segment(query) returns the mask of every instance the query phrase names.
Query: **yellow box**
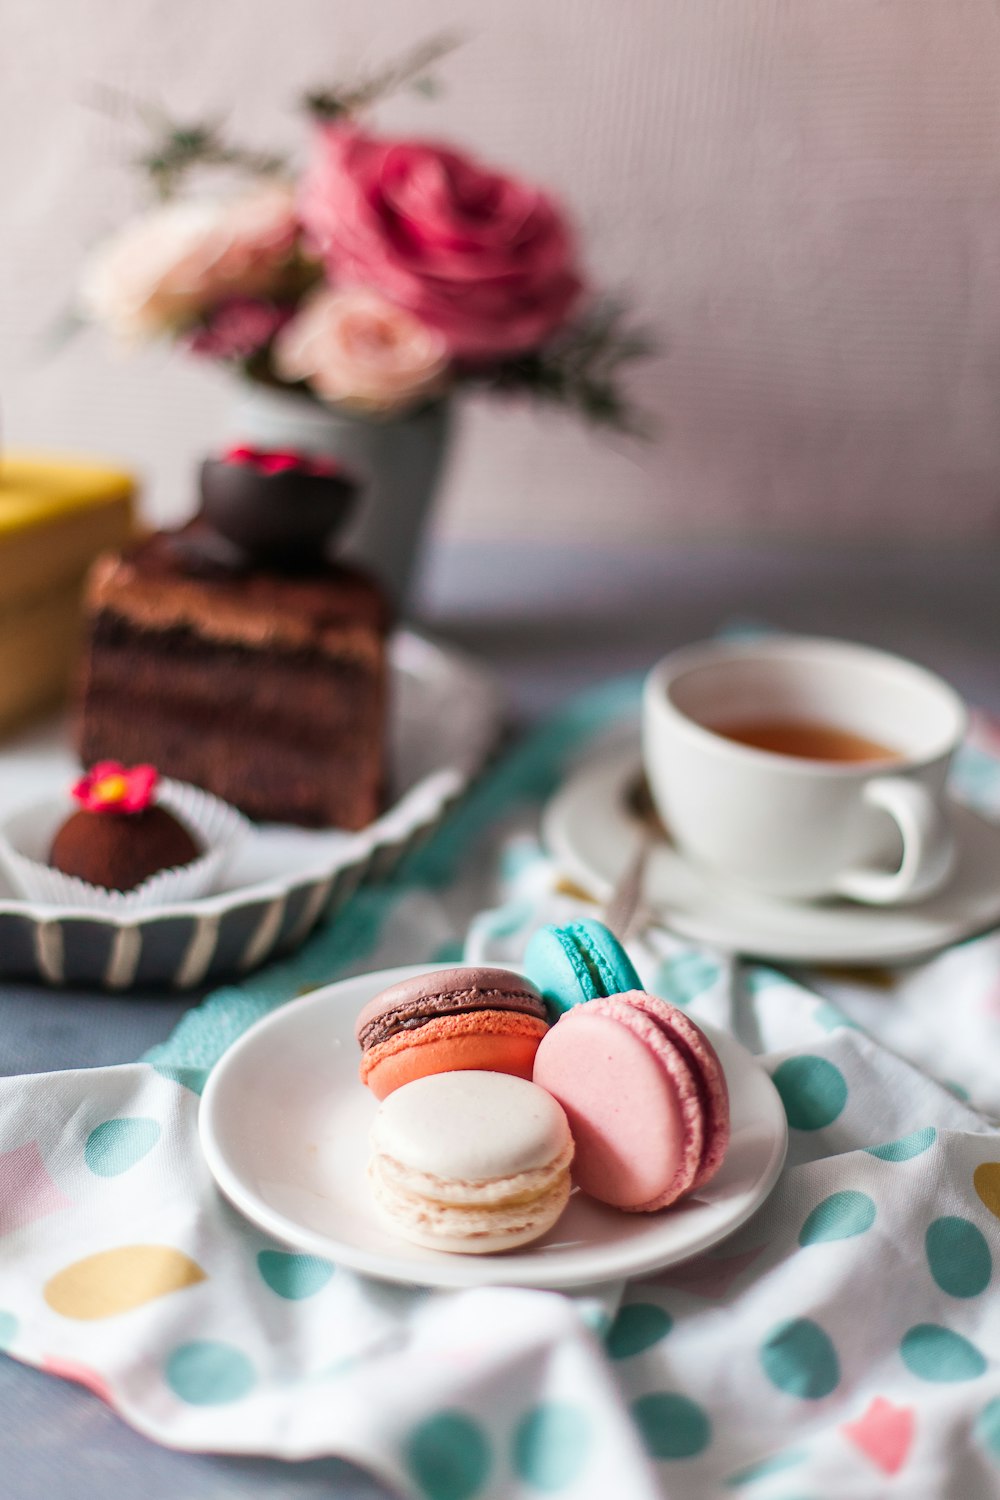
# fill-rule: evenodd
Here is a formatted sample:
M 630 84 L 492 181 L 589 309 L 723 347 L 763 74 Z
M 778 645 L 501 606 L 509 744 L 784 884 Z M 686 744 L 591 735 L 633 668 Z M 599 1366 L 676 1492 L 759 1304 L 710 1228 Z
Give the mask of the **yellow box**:
M 128 473 L 90 462 L 39 454 L 0 454 L 0 733 L 60 701 L 70 681 L 79 642 L 83 583 L 92 561 L 102 552 L 120 547 L 132 530 L 135 481 Z

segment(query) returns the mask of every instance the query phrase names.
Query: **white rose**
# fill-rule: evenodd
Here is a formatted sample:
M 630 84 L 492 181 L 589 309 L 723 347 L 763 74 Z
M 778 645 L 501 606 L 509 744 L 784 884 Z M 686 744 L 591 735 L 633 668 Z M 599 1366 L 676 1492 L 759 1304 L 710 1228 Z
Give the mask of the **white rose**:
M 293 192 L 275 184 L 238 198 L 221 201 L 192 200 L 169 203 L 128 224 L 98 249 L 85 268 L 81 286 L 82 311 L 129 342 L 183 329 L 223 298 L 264 292 L 272 286 L 294 249 L 297 232 Z

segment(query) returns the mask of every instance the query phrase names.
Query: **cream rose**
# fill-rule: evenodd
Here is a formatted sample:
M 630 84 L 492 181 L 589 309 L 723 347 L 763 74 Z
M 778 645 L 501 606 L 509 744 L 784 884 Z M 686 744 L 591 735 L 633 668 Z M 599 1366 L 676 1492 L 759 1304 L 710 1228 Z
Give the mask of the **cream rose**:
M 280 377 L 288 381 L 305 381 L 324 400 L 358 410 L 389 415 L 440 392 L 445 383 L 449 364 L 447 344 L 441 335 L 404 310 L 366 290 L 350 289 L 339 292 L 324 290 L 314 294 L 278 336 L 274 351 L 274 365 Z
M 187 201 L 167 204 L 132 222 L 98 249 L 85 269 L 81 287 L 82 311 L 129 343 L 186 328 L 222 299 L 264 292 L 272 287 L 293 253 L 298 231 L 293 192 L 288 188 L 274 184 L 235 199 L 219 201 Z

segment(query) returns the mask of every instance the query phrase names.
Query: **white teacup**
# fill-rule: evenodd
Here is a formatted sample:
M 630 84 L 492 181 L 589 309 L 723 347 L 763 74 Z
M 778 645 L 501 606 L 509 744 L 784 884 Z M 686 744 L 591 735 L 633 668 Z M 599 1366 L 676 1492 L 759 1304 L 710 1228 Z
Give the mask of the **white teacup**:
M 739 643 L 708 643 L 674 652 L 655 666 L 646 679 L 643 708 L 643 756 L 654 804 L 680 850 L 702 865 L 772 896 L 805 900 L 837 895 L 877 904 L 919 901 L 946 883 L 954 862 L 954 846 L 945 787 L 950 761 L 965 732 L 968 712 L 953 688 L 927 670 L 890 654 L 849 642 L 792 636 L 772 636 Z M 795 725 L 812 745 L 798 743 L 799 754 L 788 753 Z M 817 747 L 830 759 L 801 754 Z M 746 742 L 755 738 L 780 750 Z

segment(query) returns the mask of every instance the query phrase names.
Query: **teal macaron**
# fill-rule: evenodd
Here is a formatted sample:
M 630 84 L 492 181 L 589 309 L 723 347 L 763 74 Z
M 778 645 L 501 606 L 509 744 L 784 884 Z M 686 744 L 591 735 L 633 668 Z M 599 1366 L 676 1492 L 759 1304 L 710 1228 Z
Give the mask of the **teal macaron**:
M 564 926 L 546 925 L 535 932 L 529 942 L 524 959 L 524 970 L 556 1016 L 585 1001 L 642 989 L 641 980 L 620 942 L 606 926 L 592 919 L 584 919 Z

